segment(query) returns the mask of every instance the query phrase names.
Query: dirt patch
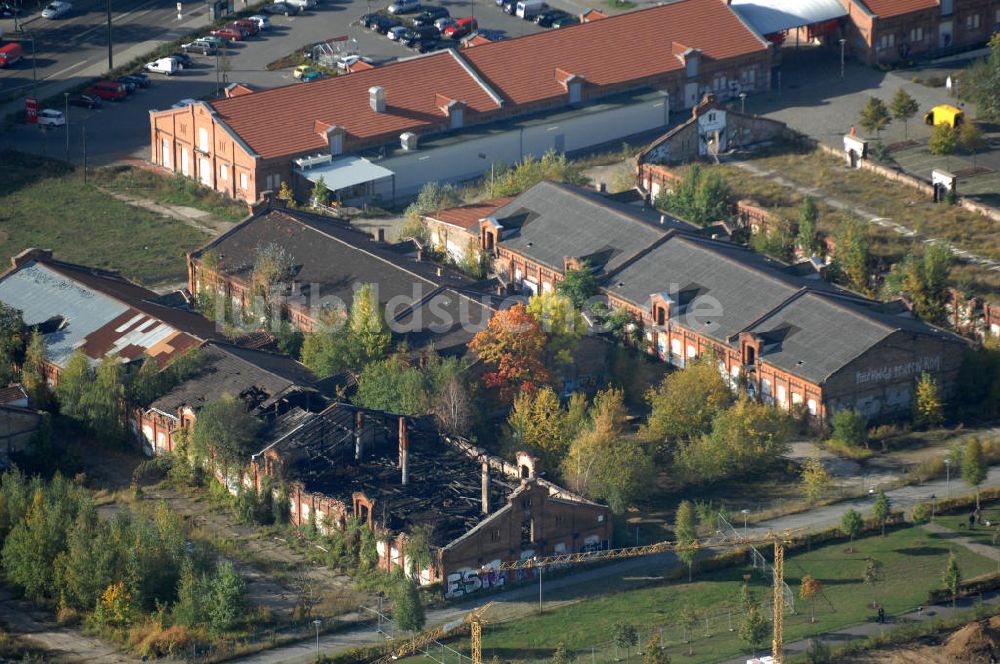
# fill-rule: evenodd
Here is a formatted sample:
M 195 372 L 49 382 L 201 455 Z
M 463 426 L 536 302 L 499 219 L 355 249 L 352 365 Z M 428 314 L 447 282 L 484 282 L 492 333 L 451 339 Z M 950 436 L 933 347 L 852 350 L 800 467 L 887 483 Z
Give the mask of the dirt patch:
M 993 169 L 981 166 L 974 167 L 958 170 L 954 173 L 956 176 L 964 178 L 972 177 L 978 175 L 993 173 Z
M 950 661 L 974 663 L 985 662 L 996 662 L 1000 657 L 1000 618 L 995 617 L 988 621 L 981 621 L 969 624 L 952 634 L 946 641 L 942 649 L 943 653 Z
M 891 152 L 896 152 L 919 146 L 920 145 L 917 141 L 913 140 L 907 140 L 899 142 L 893 143 L 888 146 L 888 150 Z

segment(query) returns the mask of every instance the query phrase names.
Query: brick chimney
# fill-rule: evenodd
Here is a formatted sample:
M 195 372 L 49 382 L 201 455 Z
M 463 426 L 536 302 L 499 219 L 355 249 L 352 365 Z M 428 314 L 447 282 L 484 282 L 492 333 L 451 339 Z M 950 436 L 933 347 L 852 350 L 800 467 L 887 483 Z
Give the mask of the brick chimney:
M 406 418 L 400 415 L 399 420 L 399 467 L 401 471 L 401 485 L 408 485 L 408 476 L 409 472 L 408 463 L 408 436 L 406 422 Z
M 369 89 L 369 97 L 370 107 L 372 111 L 379 113 L 385 112 L 386 108 L 385 91 L 383 87 L 379 86 L 374 86 Z
M 356 461 L 361 461 L 364 453 L 362 432 L 363 430 L 363 412 L 359 410 L 355 414 L 355 426 L 354 430 L 355 444 L 355 455 Z
M 489 467 L 488 463 L 484 461 L 482 464 L 481 489 L 482 507 L 482 514 L 490 514 L 490 490 L 489 486 L 490 480 Z

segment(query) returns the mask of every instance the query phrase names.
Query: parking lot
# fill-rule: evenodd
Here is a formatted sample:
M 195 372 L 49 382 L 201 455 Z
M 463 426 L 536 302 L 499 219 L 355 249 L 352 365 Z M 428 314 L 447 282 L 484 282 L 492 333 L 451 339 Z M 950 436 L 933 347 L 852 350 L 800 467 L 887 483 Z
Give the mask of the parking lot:
M 268 64 L 286 56 L 303 46 L 335 38 L 347 38 L 334 43 L 337 47 L 371 57 L 378 65 L 402 57 L 413 57 L 417 53 L 359 25 L 362 14 L 382 9 L 389 4 L 356 0 L 349 2 L 327 0 L 317 7 L 293 16 L 271 15 L 271 28 L 246 41 L 232 42 L 227 72 L 224 59 L 193 54 L 196 65 L 169 76 L 151 74 L 152 85 L 135 93 L 122 102 L 105 102 L 100 110 L 69 107 L 69 158 L 78 163 L 83 161 L 85 132 L 87 163 L 99 165 L 130 157 L 147 158 L 149 146 L 148 110 L 168 108 L 182 98 L 211 97 L 224 82 L 240 82 L 260 87 L 273 87 L 297 83 L 292 76 L 292 67 L 268 72 Z M 453 17 L 474 16 L 482 29 L 512 37 L 543 31 L 538 25 L 506 14 L 490 0 L 486 2 L 470 0 L 440 0 L 426 5 L 445 6 Z M 18 125 L 0 135 L 0 147 L 8 147 L 63 158 L 66 154 L 66 129 Z M 569 0 L 556 0 L 548 4 L 576 12 L 580 10 Z

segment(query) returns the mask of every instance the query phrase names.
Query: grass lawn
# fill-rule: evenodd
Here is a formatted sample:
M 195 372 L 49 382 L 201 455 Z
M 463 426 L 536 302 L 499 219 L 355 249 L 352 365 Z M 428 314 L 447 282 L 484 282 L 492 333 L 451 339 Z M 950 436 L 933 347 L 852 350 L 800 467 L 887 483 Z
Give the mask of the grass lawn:
M 592 583 L 581 589 L 554 590 L 546 594 L 547 601 L 578 600 L 573 604 L 548 611 L 542 615 L 487 626 L 484 635 L 484 657 L 488 660 L 497 654 L 502 661 L 531 662 L 549 659 L 560 641 L 584 661 L 590 661 L 592 645 L 596 662 L 614 661 L 613 626 L 621 620 L 634 624 L 643 640 L 655 629 L 662 628 L 663 638 L 674 661 L 713 662 L 747 652 L 738 635 L 740 589 L 746 569 L 735 568 L 697 576 L 693 583 L 661 582 L 651 586 L 621 590 L 644 582 L 634 576 Z M 876 536 L 857 541 L 851 554 L 846 543 L 834 543 L 786 557 L 786 580 L 797 595 L 802 575 L 809 574 L 823 581 L 823 593 L 815 602 L 816 624 L 809 623 L 809 604 L 797 599 L 797 613 L 785 617 L 785 641 L 790 642 L 818 633 L 874 619 L 875 611 L 870 605 L 875 595 L 891 617 L 926 603 L 928 590 L 939 587 L 951 545 L 933 537 L 917 526 L 894 531 L 884 538 Z M 964 578 L 994 571 L 995 563 L 956 545 L 954 549 Z M 883 562 L 886 580 L 873 590 L 860 582 L 869 556 Z M 686 657 L 685 631 L 679 624 L 682 607 L 692 607 L 701 617 L 690 631 L 694 656 Z M 757 573 L 750 583 L 763 601 L 769 598 L 770 584 Z M 468 638 L 454 639 L 450 646 L 467 651 Z
M 4 163 L 5 177 L 0 184 L 0 253 L 6 265 L 8 258 L 29 247 L 51 248 L 59 259 L 122 272 L 126 276 L 148 285 L 186 279 L 185 254 L 208 240 L 207 234 L 182 223 L 124 203 L 108 196 L 91 183 L 85 185 L 79 172 L 62 162 L 14 152 L 0 152 L 0 163 Z
M 801 151 L 787 145 L 749 158 L 755 167 L 770 170 L 802 186 L 816 189 L 815 197 L 825 194 L 892 220 L 925 235 L 948 240 L 956 246 L 987 257 L 1000 258 L 1000 245 L 993 223 L 985 217 L 956 206 L 935 205 L 916 190 L 905 185 L 893 183 L 874 173 L 849 169 L 838 159 L 817 150 Z M 803 196 L 796 191 L 731 165 L 722 164 L 709 167 L 721 171 L 737 198 L 751 199 L 780 216 L 794 220 Z M 890 264 L 921 243 L 918 240 L 902 236 L 891 230 L 871 225 L 872 254 Z M 951 272 L 952 283 L 969 282 L 980 293 L 1000 293 L 1000 274 L 976 265 L 956 263 Z M 842 213 L 817 200 L 821 215 L 819 230 L 835 235 Z
M 968 526 L 969 511 L 965 510 L 957 513 L 936 516 L 934 520 L 936 525 L 947 528 L 958 536 L 983 544 L 1000 547 L 1000 502 L 989 503 L 983 502 L 981 512 L 982 522 L 970 530 Z M 942 539 L 947 539 L 946 535 L 938 535 Z M 990 526 L 985 525 L 986 521 L 990 522 Z M 995 534 L 997 539 L 994 544 Z
M 164 204 L 186 206 L 205 211 L 225 220 L 235 222 L 240 221 L 247 216 L 247 207 L 245 203 L 228 198 L 205 187 L 200 186 L 193 180 L 180 175 L 163 175 L 132 166 L 114 166 L 96 170 L 96 181 L 102 186 L 115 191 L 151 199 Z

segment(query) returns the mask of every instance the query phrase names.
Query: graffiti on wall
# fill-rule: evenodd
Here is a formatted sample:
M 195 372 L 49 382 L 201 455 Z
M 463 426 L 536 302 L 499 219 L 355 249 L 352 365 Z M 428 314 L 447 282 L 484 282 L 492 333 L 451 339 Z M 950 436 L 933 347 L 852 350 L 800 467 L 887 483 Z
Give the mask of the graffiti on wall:
M 942 359 L 939 355 L 932 357 L 924 357 L 918 360 L 891 366 L 886 366 L 856 372 L 856 381 L 858 385 L 881 382 L 887 382 L 914 377 L 923 372 L 941 371 Z

